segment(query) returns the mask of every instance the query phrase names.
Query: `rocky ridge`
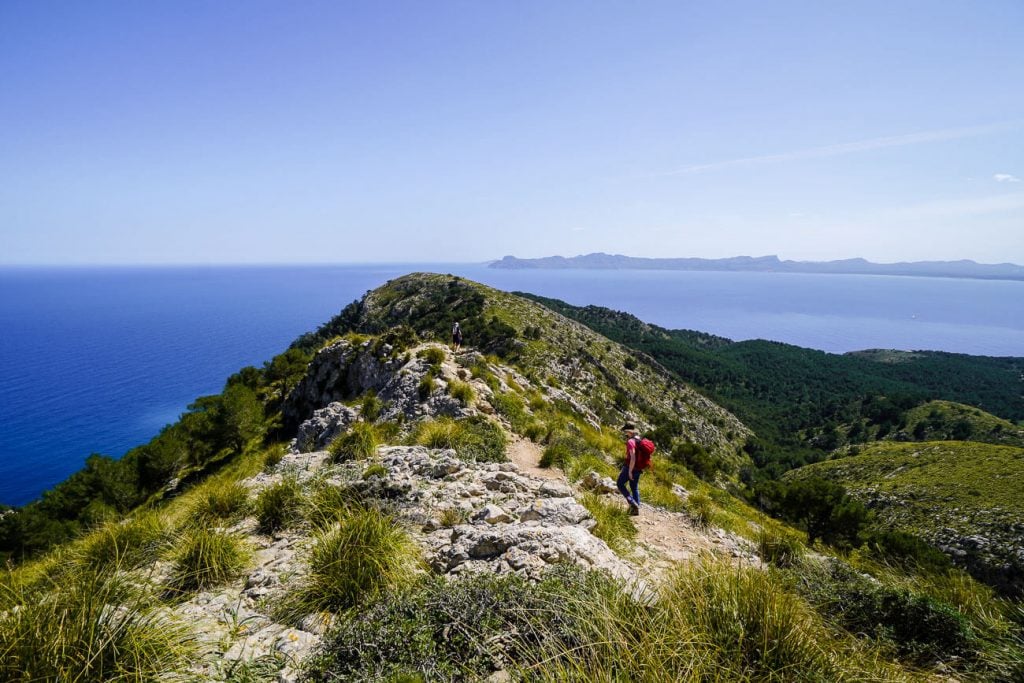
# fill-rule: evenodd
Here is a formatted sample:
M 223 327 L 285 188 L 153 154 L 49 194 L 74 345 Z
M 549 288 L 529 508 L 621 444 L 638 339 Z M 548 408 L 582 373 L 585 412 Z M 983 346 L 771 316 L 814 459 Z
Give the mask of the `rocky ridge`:
M 635 554 L 622 558 L 591 533 L 595 520 L 576 498 L 582 487 L 617 497 L 612 482 L 595 474 L 585 478 L 577 489 L 567 483 L 525 473 L 514 463 L 472 463 L 459 459 L 454 451 L 413 446 L 380 447 L 375 458 L 387 471 L 364 479 L 365 461 L 333 462 L 326 451 L 300 452 L 294 448 L 274 469 L 243 481 L 253 496 L 290 476 L 304 486 L 327 485 L 355 491 L 365 500 L 378 502 L 397 514 L 422 549 L 423 557 L 430 571 L 454 577 L 473 572 L 518 573 L 536 580 L 547 567 L 565 562 L 603 571 L 642 591 L 650 589 L 647 582 L 658 575 L 647 570 L 653 560 L 665 568 L 689 555 L 664 557 L 656 545 L 638 544 Z M 240 662 L 261 662 L 279 670 L 277 681 L 297 681 L 300 661 L 314 649 L 334 619 L 330 614 L 309 614 L 290 624 L 279 621 L 273 607 L 305 580 L 307 557 L 313 542 L 308 530 L 300 528 L 267 535 L 260 533 L 255 518 L 248 517 L 226 530 L 244 536 L 256 549 L 254 562 L 246 574 L 229 585 L 198 593 L 172 609 L 174 614 L 192 624 L 202 636 L 203 657 L 198 658 L 192 672 L 209 680 L 218 680 Z M 666 534 L 665 517 L 690 537 L 711 539 L 693 551 L 717 551 L 741 563 L 759 563 L 750 543 L 720 530 L 699 530 L 685 513 L 659 512 L 645 505 L 645 512 L 659 516 L 660 534 Z M 169 566 L 156 566 L 156 580 L 169 573 Z

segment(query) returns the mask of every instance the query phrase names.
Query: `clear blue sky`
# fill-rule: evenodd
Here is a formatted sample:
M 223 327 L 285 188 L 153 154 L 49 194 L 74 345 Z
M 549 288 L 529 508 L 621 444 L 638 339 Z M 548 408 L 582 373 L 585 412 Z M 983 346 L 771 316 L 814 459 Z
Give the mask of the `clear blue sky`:
M 859 2 L 259 2 L 137 2 L 5 0 L 0 5 L 0 263 L 167 263 L 413 261 L 467 261 L 603 251 L 640 256 L 721 256 L 778 254 L 784 258 L 825 259 L 861 256 L 878 261 L 972 258 L 981 262 L 1024 261 L 1024 4 L 1020 0 Z

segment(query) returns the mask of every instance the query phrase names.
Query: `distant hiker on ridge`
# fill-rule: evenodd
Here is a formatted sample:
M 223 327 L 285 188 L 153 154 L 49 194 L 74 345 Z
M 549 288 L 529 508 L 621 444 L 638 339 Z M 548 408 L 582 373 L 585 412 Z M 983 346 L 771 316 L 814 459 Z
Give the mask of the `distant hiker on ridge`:
M 462 343 L 463 337 L 459 322 L 455 322 L 452 331 L 452 342 L 455 352 L 459 351 Z

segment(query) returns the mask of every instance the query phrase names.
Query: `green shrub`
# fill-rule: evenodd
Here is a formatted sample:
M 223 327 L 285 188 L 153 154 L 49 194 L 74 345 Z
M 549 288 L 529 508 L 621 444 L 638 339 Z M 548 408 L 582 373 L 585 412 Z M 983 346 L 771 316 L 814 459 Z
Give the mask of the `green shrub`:
M 502 462 L 508 460 L 505 453 L 506 441 L 504 433 L 498 424 L 481 416 L 460 420 L 444 417 L 436 420 L 420 422 L 412 438 L 414 443 L 436 449 L 454 449 L 460 458 L 475 462 Z
M 686 505 L 686 510 L 697 525 L 701 527 L 708 527 L 715 522 L 716 514 L 716 510 L 715 505 L 711 498 L 702 493 L 693 493 L 687 498 Z
M 419 351 L 417 356 L 425 360 L 431 367 L 439 367 L 446 358 L 446 353 L 444 349 L 436 346 L 430 346 Z
M 339 462 L 351 460 L 362 460 L 370 458 L 374 455 L 379 444 L 377 431 L 372 424 L 365 422 L 356 422 L 351 427 L 348 432 L 336 438 L 330 445 L 328 450 L 334 462 Z
M 632 549 L 629 542 L 636 538 L 637 530 L 626 509 L 620 502 L 610 503 L 594 493 L 585 493 L 581 497 L 579 502 L 589 511 L 596 521 L 596 525 L 590 530 L 593 535 L 603 540 L 616 552 L 622 554 L 628 553 Z
M 173 589 L 181 591 L 200 590 L 224 583 L 240 575 L 251 559 L 251 551 L 241 536 L 221 530 L 197 527 L 186 529 L 176 545 L 179 549 L 174 555 L 170 585 Z
M 60 573 L 59 580 L 48 580 L 29 586 L 10 580 L 0 582 L 0 681 L 77 681 L 82 682 L 159 680 L 170 671 L 181 670 L 193 653 L 193 635 L 183 624 L 171 620 L 159 606 L 159 599 L 132 577 L 118 571 L 97 572 L 81 568 Z
M 394 517 L 374 508 L 353 507 L 338 523 L 319 534 L 309 557 L 309 575 L 303 587 L 289 603 L 289 611 L 296 616 L 324 610 L 339 611 L 370 602 L 384 593 L 410 583 L 420 567 L 418 546 L 401 527 Z
M 267 534 L 292 526 L 301 519 L 302 493 L 300 485 L 294 477 L 287 477 L 261 491 L 255 501 L 255 511 L 260 530 Z
M 360 404 L 361 410 L 361 415 L 364 420 L 371 423 L 376 421 L 380 415 L 383 407 L 382 403 L 373 391 L 368 391 L 363 397 Z
M 903 658 L 922 664 L 945 661 L 952 657 L 968 657 L 977 647 L 968 619 L 951 605 L 910 590 L 875 581 L 857 572 L 842 561 L 830 560 L 822 567 L 805 567 L 800 570 L 800 587 L 805 596 L 823 612 L 849 631 L 864 634 L 889 644 Z
M 435 380 L 436 376 L 433 370 L 429 370 L 422 377 L 417 387 L 417 393 L 420 401 L 424 401 L 428 399 L 436 387 Z
M 867 544 L 871 552 L 883 560 L 897 564 L 907 569 L 915 569 L 919 568 L 933 572 L 945 572 L 952 569 L 952 563 L 948 556 L 923 541 L 918 537 L 905 532 L 894 532 L 881 531 L 873 533 L 870 537 Z
M 780 531 L 762 526 L 758 538 L 758 546 L 759 554 L 764 562 L 779 567 L 793 567 L 801 561 L 805 548 L 800 541 Z
M 765 571 L 735 568 L 724 562 L 693 562 L 672 573 L 660 594 L 638 600 L 636 587 L 625 586 L 597 572 L 586 574 L 566 566 L 550 572 L 536 586 L 516 575 L 477 574 L 457 579 L 427 577 L 409 590 L 388 594 L 373 605 L 346 613 L 308 663 L 311 680 L 387 680 L 392 676 L 422 675 L 425 680 L 482 680 L 498 668 L 509 672 L 514 680 L 557 681 L 800 681 L 837 682 L 911 680 L 877 662 L 851 639 L 838 639 L 805 602 L 784 590 Z
M 475 398 L 475 394 L 472 388 L 468 383 L 459 380 L 451 379 L 448 384 L 448 392 L 455 399 L 459 400 L 462 405 L 467 406 L 471 405 Z
M 543 644 L 573 629 L 575 616 L 559 608 L 574 591 L 574 579 L 549 578 L 536 587 L 518 575 L 476 574 L 463 578 L 426 577 L 408 590 L 392 593 L 368 608 L 348 612 L 326 639 L 322 648 L 308 662 L 311 680 L 406 680 L 417 674 L 430 681 L 484 680 L 491 671 L 530 659 L 537 659 Z M 531 678 L 543 677 L 545 669 L 541 666 Z

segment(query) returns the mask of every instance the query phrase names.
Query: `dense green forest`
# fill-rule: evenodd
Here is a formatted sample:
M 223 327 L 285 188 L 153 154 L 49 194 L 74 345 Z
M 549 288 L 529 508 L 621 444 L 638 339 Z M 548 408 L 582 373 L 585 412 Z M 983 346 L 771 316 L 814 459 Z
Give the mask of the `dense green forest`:
M 629 314 L 595 306 L 577 307 L 555 299 L 519 293 L 651 358 L 726 407 L 754 430 L 757 436 L 747 447 L 762 476 L 776 476 L 787 470 L 822 459 L 826 453 L 844 445 L 865 443 L 885 438 L 917 440 L 926 435 L 907 430 L 910 410 L 936 399 L 969 405 L 1013 423 L 1024 421 L 1024 358 L 998 358 L 939 352 L 866 351 L 844 354 L 833 354 L 765 340 L 737 341 L 689 330 L 669 330 L 648 324 Z M 928 436 L 945 431 L 953 438 L 974 439 L 977 421 L 960 418 L 946 426 L 938 423 L 948 412 L 936 411 L 928 430 Z

